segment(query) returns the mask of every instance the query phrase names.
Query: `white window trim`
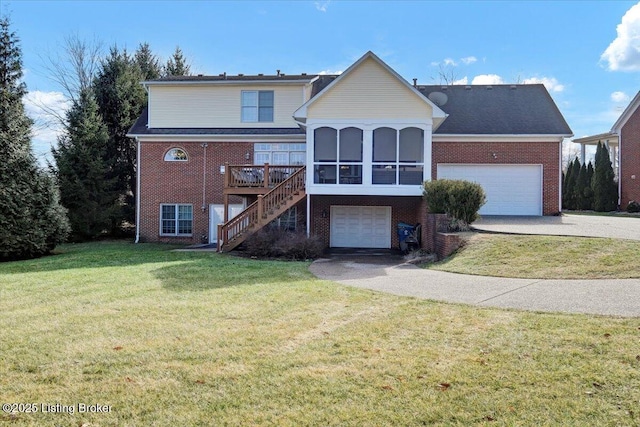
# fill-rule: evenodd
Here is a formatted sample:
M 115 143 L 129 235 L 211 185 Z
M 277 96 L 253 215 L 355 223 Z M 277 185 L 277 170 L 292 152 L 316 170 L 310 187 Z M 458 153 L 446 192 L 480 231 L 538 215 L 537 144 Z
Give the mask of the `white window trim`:
M 169 162 L 187 162 L 189 158 L 189 156 L 186 150 L 180 147 L 172 147 L 166 151 L 164 155 L 163 160 Z M 174 150 L 178 150 L 183 151 L 186 157 L 184 159 L 168 158 L 166 157 Z
M 159 213 L 159 235 L 169 237 L 188 237 L 193 236 L 193 231 L 194 213 L 192 204 L 168 203 L 160 204 Z M 179 219 L 179 214 L 178 210 L 180 206 L 189 206 L 191 209 L 191 233 L 179 233 L 179 227 L 178 223 Z M 175 233 L 163 233 L 163 219 L 162 215 L 164 206 L 173 206 L 175 210 Z
M 275 123 L 275 91 L 271 90 L 241 90 L 241 102 L 240 111 L 241 119 L 240 117 L 242 123 Z M 260 92 L 271 92 L 273 95 L 272 116 L 272 120 L 268 121 L 264 120 L 260 121 Z M 257 104 L 255 108 L 256 110 L 256 120 L 246 120 L 243 116 L 243 112 L 245 107 L 243 103 L 243 98 L 245 93 L 256 93 Z

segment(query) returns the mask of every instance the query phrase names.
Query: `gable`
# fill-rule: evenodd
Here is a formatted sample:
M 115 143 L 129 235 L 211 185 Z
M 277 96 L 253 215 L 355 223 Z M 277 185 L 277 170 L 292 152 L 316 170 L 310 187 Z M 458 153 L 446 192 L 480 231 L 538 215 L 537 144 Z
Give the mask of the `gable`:
M 368 56 L 353 69 L 347 72 L 323 93 L 318 96 L 307 108 L 307 119 L 413 119 L 430 120 L 433 114 L 433 108 L 397 77 L 392 74 L 379 62 Z

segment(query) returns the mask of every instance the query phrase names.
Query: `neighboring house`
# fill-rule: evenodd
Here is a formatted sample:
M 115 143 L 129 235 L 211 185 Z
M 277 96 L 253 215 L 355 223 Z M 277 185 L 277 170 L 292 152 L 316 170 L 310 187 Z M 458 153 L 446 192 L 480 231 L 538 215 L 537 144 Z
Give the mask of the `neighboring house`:
M 401 221 L 410 223 L 423 222 L 426 209 L 422 197 L 422 181 L 440 178 L 459 178 L 481 182 L 489 199 L 480 212 L 487 215 L 552 215 L 560 212 L 561 182 L 561 141 L 572 132 L 543 85 L 446 86 L 410 84 L 370 51 L 339 76 L 315 75 L 237 75 L 174 77 L 144 82 L 149 95 L 149 106 L 129 132 L 138 144 L 138 199 L 137 230 L 140 241 L 219 242 L 226 251 L 275 218 L 283 226 L 300 229 L 322 237 L 328 247 L 398 247 L 396 224 Z
M 600 141 L 608 148 L 615 176 L 618 181 L 619 207 L 624 210 L 630 201 L 640 201 L 640 109 L 640 91 L 634 98 L 611 128 L 610 132 L 574 139 L 573 142 L 581 144 L 581 162 L 585 163 L 585 149 L 587 145 L 595 145 Z

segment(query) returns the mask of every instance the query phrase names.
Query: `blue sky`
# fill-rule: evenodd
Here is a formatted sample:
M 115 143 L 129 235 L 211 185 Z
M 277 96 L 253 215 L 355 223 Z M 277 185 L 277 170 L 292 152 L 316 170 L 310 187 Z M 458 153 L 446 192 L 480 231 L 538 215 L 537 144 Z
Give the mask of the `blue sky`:
M 35 103 L 64 107 L 61 90 L 46 74 L 44 58 L 58 54 L 65 37 L 74 33 L 86 40 L 100 40 L 107 46 L 117 45 L 133 52 L 141 42 L 148 42 L 155 53 L 165 60 L 179 44 L 190 61 L 194 73 L 273 74 L 277 68 L 286 73 L 338 72 L 344 70 L 368 50 L 372 50 L 408 81 L 416 77 L 421 84 L 439 83 L 439 67 L 445 67 L 461 83 L 512 83 L 541 82 L 545 84 L 577 137 L 608 131 L 622 111 L 640 89 L 640 4 L 628 1 L 511 1 L 317 1 L 218 2 L 214 1 L 54 1 L 2 0 L 0 7 L 2 15 L 9 14 L 22 45 L 26 82 L 31 93 L 26 105 L 30 114 L 39 119 L 41 113 Z M 55 140 L 56 128 L 36 127 L 34 149 L 41 159 Z

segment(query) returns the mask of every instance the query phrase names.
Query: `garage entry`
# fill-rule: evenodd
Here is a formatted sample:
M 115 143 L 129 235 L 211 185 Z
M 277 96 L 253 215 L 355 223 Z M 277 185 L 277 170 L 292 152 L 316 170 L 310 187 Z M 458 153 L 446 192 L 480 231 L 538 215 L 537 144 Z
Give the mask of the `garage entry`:
M 487 202 L 478 212 L 482 215 L 525 215 L 538 216 L 542 215 L 542 165 L 529 165 L 511 164 L 495 165 L 473 164 L 437 164 L 437 178 L 442 179 L 462 179 L 479 183 L 483 188 L 486 194 Z
M 331 206 L 330 219 L 330 247 L 377 248 L 391 248 L 391 206 Z

